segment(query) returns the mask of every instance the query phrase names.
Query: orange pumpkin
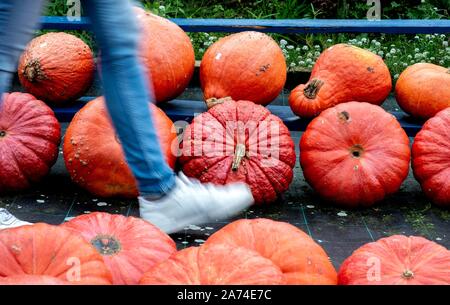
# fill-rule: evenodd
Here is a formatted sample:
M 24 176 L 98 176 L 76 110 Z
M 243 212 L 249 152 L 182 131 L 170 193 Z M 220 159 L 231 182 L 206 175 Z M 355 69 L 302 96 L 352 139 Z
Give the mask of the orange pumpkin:
M 438 244 L 421 237 L 397 235 L 395 235 L 370 243 L 366 244 L 358 249 L 348 258 L 342 264 L 339 271 L 339 284 L 345 285 L 435 285 L 450 284 L 450 251 Z
M 136 197 L 138 192 L 135 180 L 129 168 L 114 129 L 110 121 L 103 97 L 99 97 L 88 103 L 75 115 L 66 132 L 63 149 L 65 163 L 73 181 L 93 194 L 102 197 L 111 197 L 115 196 L 126 197 Z M 152 104 L 148 104 L 152 111 L 154 124 L 158 134 L 163 153 L 169 165 L 174 168 L 176 157 L 172 152 L 171 146 L 176 139 L 176 132 L 172 131 L 173 123 L 162 110 Z
M 412 148 L 412 164 L 414 175 L 421 185 L 423 191 L 434 203 L 444 207 L 450 206 L 450 113 L 450 107 L 441 111 L 425 123 L 421 131 L 416 136 Z
M 367 50 L 362 49 L 358 47 L 345 44 L 339 44 L 329 48 L 322 53 L 315 64 L 308 83 L 297 86 L 290 94 L 289 101 L 291 107 L 294 113 L 301 117 L 314 117 L 324 110 L 340 103 L 353 101 L 366 102 L 378 105 L 382 104 L 389 94 L 392 88 L 392 83 L 390 73 L 388 68 L 381 57 Z
M 67 281 L 74 284 L 111 284 L 111 276 L 104 263 L 102 258 L 92 246 L 76 233 L 61 227 L 38 223 L 39 224 L 30 225 L 9 229 L 0 230 L 0 278 L 13 276 L 34 275 L 41 275 L 55 277 L 63 281 Z
M 17 276 L 12 276 L 1 278 L 0 276 L 0 285 L 69 285 L 71 282 L 61 280 L 55 277 L 40 275 L 15 275 Z
M 146 273 L 141 280 L 141 284 L 150 285 L 270 285 L 282 283 L 282 274 L 279 268 L 268 259 L 264 258 L 254 251 L 239 247 L 232 247 L 225 245 L 204 245 L 200 247 L 192 247 L 182 250 L 175 254 L 167 260 L 157 265 Z
M 323 197 L 334 203 L 347 207 L 369 206 L 398 190 L 409 173 L 410 153 L 409 138 L 395 117 L 378 106 L 366 103 L 350 102 L 337 105 L 324 111 L 309 124 L 300 141 L 300 161 L 306 181 Z
M 141 27 L 140 50 L 141 58 L 145 66 L 150 72 L 149 84 L 154 90 L 155 97 L 157 102 L 163 102 L 173 99 L 182 93 L 189 83 L 193 75 L 195 66 L 195 56 L 193 47 L 190 39 L 184 31 L 174 23 L 166 19 L 147 12 L 137 7 L 135 11 Z
M 432 117 L 440 111 L 450 106 L 450 69 L 445 68 L 437 65 L 426 63 L 418 63 L 409 67 L 402 72 L 396 84 L 395 91 L 398 104 L 404 111 L 415 117 L 426 119 Z
M 156 264 L 165 260 L 173 253 L 176 252 L 176 246 L 172 239 L 167 235 L 151 224 L 139 218 L 129 217 L 96 212 L 86 215 L 79 216 L 63 224 L 63 227 L 71 229 L 83 236 L 85 240 L 91 243 L 103 257 L 106 265 L 113 277 L 113 284 L 138 284 L 143 274 Z
M 226 97 L 230 97 L 235 100 L 247 100 L 258 104 L 267 105 L 279 95 L 284 86 L 286 79 L 286 64 L 284 56 L 281 49 L 275 41 L 267 35 L 262 33 L 249 31 L 233 34 L 220 39 L 207 50 L 202 60 L 200 70 L 200 78 L 205 100 L 212 100 Z
M 257 252 L 264 257 L 269 259 L 283 271 L 284 284 L 307 284 L 311 285 L 326 284 L 337 284 L 337 274 L 328 257 L 324 250 L 306 234 L 294 226 L 284 222 L 278 222 L 267 219 L 241 219 L 226 226 L 214 234 L 207 240 L 206 245 L 217 244 L 223 244 L 235 247 L 243 247 Z
M 25 89 L 39 99 L 49 103 L 62 103 L 74 100 L 82 96 L 91 85 L 93 80 L 95 65 L 92 52 L 88 45 L 80 39 L 73 35 L 61 32 L 51 32 L 38 37 L 32 40 L 26 48 L 19 61 L 18 73 L 20 82 Z

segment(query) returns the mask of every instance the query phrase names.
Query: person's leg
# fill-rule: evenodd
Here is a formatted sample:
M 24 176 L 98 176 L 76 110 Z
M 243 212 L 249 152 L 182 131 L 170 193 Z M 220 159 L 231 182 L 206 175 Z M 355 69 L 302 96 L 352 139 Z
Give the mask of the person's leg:
M 17 62 L 26 45 L 33 36 L 39 24 L 39 20 L 45 0 L 1 0 L 0 3 L 0 104 L 2 93 L 9 89 L 14 73 L 17 73 Z
M 138 55 L 139 30 L 131 2 L 127 0 L 84 0 L 83 4 L 86 11 L 91 20 L 94 32 L 101 51 L 101 75 L 107 107 L 123 147 L 129 165 L 138 183 L 140 193 L 149 196 L 160 196 L 164 194 L 174 186 L 175 180 L 174 173 L 165 161 L 161 151 L 156 131 L 153 125 L 149 103 L 153 100 L 153 96 L 148 87 L 145 73 L 141 67 Z

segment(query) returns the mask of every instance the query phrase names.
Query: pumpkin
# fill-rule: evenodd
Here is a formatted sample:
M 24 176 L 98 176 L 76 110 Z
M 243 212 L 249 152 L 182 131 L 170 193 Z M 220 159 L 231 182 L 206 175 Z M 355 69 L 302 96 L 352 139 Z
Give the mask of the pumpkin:
M 73 35 L 62 32 L 52 32 L 40 36 L 32 40 L 28 45 L 20 58 L 18 69 L 18 74 L 20 82 L 27 92 L 46 102 L 59 104 L 74 100 L 80 97 L 88 90 L 92 83 L 94 75 L 95 65 L 92 52 L 88 45 L 80 39 Z
M 279 222 L 268 219 L 242 219 L 229 224 L 215 233 L 207 240 L 206 244 L 223 244 L 235 247 L 243 247 L 257 252 L 262 256 L 269 259 L 283 271 L 284 284 L 337 284 L 337 274 L 328 257 L 324 250 L 307 235 L 302 231 L 294 226 L 284 222 Z
M 32 95 L 24 93 L 3 94 L 3 101 L 0 101 L 0 193 L 4 192 L 21 190 L 27 188 L 32 184 L 42 179 L 48 172 L 57 159 L 60 140 L 60 126 L 52 110 L 44 103 L 38 100 Z
M 339 284 L 344 285 L 417 285 L 450 284 L 450 252 L 444 247 L 422 237 L 395 235 L 366 244 L 354 251 L 352 255 L 343 262 L 338 273 Z
M 182 93 L 188 85 L 193 75 L 195 66 L 195 56 L 193 47 L 190 39 L 184 31 L 174 23 L 166 19 L 147 12 L 141 9 L 135 9 L 141 27 L 140 50 L 140 54 L 144 65 L 150 73 L 149 78 L 149 84 L 154 90 L 155 98 L 157 102 L 163 102 L 173 99 Z
M 408 175 L 410 156 L 409 139 L 395 117 L 378 106 L 366 103 L 351 102 L 338 105 L 323 112 L 309 124 L 300 141 L 300 163 L 307 181 L 323 198 L 345 207 L 369 206 L 382 199 L 388 194 L 396 192 Z
M 69 285 L 71 282 L 61 280 L 55 277 L 39 275 L 18 275 L 16 276 L 12 276 L 0 278 L 0 285 Z
M 54 226 L 42 223 L 32 225 L 0 230 L 0 278 L 13 276 L 34 275 L 39 275 L 55 277 L 63 281 L 67 281 L 74 284 L 111 284 L 111 276 L 105 265 L 101 256 L 95 249 L 78 234 L 59 226 Z
M 66 132 L 63 149 L 65 163 L 73 181 L 93 194 L 100 197 L 136 197 L 138 193 L 136 182 L 127 164 L 121 145 L 110 120 L 103 96 L 89 102 L 75 115 Z M 177 135 L 172 131 L 173 123 L 160 109 L 152 104 L 149 104 L 163 153 L 169 165 L 174 168 L 176 157 L 172 152 L 171 146 Z
M 367 50 L 362 49 L 358 47 L 345 44 L 338 44 L 329 48 L 322 53 L 317 60 L 312 71 L 308 83 L 297 86 L 291 93 L 289 99 L 289 103 L 294 113 L 301 117 L 314 117 L 324 110 L 338 104 L 353 101 L 365 102 L 378 105 L 382 104 L 389 94 L 392 88 L 392 83 L 390 73 L 388 68 L 381 57 Z
M 248 184 L 252 192 L 256 204 L 269 203 L 277 199 L 278 195 L 287 190 L 293 178 L 293 168 L 295 164 L 295 147 L 288 129 L 279 118 L 272 114 L 264 107 L 248 101 L 234 101 L 230 99 L 221 99 L 222 103 L 195 117 L 192 123 L 186 128 L 183 139 L 180 161 L 184 173 L 188 176 L 196 178 L 203 182 L 209 182 L 220 185 L 236 182 L 244 182 Z
M 395 91 L 397 101 L 400 107 L 406 112 L 415 117 L 426 119 L 430 118 L 440 111 L 450 106 L 450 69 L 445 68 L 437 65 L 426 63 L 418 63 L 409 67 L 402 72 L 396 84 Z
M 167 235 L 151 224 L 139 218 L 97 212 L 90 214 L 79 216 L 61 225 L 80 234 L 86 241 L 90 242 L 103 257 L 106 265 L 112 274 L 113 284 L 138 284 L 143 274 L 156 264 L 167 259 L 172 253 L 176 252 L 176 246 L 172 239 Z
M 412 164 L 414 175 L 420 183 L 425 194 L 435 203 L 442 206 L 450 206 L 450 131 L 450 107 L 441 111 L 434 117 L 428 120 L 424 125 L 422 129 L 416 136 L 412 148 Z
M 283 89 L 286 79 L 286 63 L 282 50 L 272 38 L 265 34 L 258 32 L 248 31 L 230 35 L 220 39 L 208 48 L 202 59 L 200 69 L 200 78 L 205 100 L 223 98 L 229 96 L 235 100 L 248 100 L 258 104 L 267 105 L 277 97 Z
M 145 273 L 140 283 L 146 285 L 273 285 L 282 283 L 282 274 L 279 268 L 268 259 L 261 256 L 256 252 L 240 247 L 232 247 L 225 245 L 204 245 L 200 247 L 193 247 L 187 248 L 178 252 L 165 261 L 157 265 Z

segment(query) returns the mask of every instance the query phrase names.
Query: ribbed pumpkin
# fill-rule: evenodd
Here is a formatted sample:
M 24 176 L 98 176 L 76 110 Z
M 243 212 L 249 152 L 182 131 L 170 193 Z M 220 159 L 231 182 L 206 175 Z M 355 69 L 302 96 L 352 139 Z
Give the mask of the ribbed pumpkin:
M 420 183 L 425 194 L 435 203 L 442 206 L 450 206 L 450 114 L 450 107 L 441 111 L 434 117 L 428 120 L 424 125 L 422 129 L 416 136 L 412 148 L 412 164 L 415 177 Z
M 206 112 L 196 116 L 191 124 L 185 131 L 182 146 L 182 154 L 179 159 L 184 173 L 188 176 L 196 178 L 203 182 L 211 182 L 219 185 L 238 181 L 247 183 L 251 189 L 256 204 L 269 203 L 273 201 L 282 193 L 287 190 L 293 178 L 293 168 L 295 164 L 295 147 L 288 129 L 279 118 L 272 114 L 264 107 L 248 101 L 234 101 L 230 99 L 221 99 L 222 104 L 217 104 Z
M 92 244 L 103 257 L 106 265 L 113 277 L 113 284 L 138 284 L 143 274 L 156 264 L 165 260 L 176 251 L 176 246 L 172 239 L 167 235 L 151 224 L 141 219 L 132 217 L 97 212 L 86 215 L 79 216 L 61 225 L 80 234 L 84 239 Z
M 66 132 L 63 149 L 65 163 L 73 181 L 93 194 L 102 197 L 136 197 L 138 193 L 136 182 L 126 162 L 121 145 L 110 120 L 103 97 L 99 97 L 89 102 L 75 115 Z M 148 104 L 152 111 L 153 117 L 163 154 L 171 168 L 175 165 L 176 157 L 172 152 L 171 146 L 176 139 L 176 133 L 172 131 L 173 123 L 162 110 L 152 104 Z
M 1 230 L 0 233 L 0 278 L 13 276 L 34 275 L 41 275 L 55 277 L 63 281 L 67 281 L 74 284 L 111 284 L 111 276 L 104 263 L 102 258 L 92 246 L 76 233 L 61 227 L 39 223 L 33 225 Z
M 450 284 L 450 251 L 444 247 L 422 237 L 395 235 L 370 243 L 366 244 L 358 249 L 341 265 L 338 276 L 340 285 L 435 285 Z
M 404 111 L 415 117 L 426 119 L 433 117 L 438 112 L 450 106 L 450 69 L 445 68 L 437 65 L 426 63 L 418 63 L 409 67 L 402 72 L 396 84 L 395 91 L 398 104 Z
M 69 285 L 70 282 L 59 279 L 55 277 L 40 275 L 16 275 L 18 276 L 0 277 L 0 285 Z
M 283 271 L 284 284 L 306 284 L 310 285 L 331 284 L 337 284 L 337 274 L 328 257 L 324 250 L 306 234 L 294 226 L 284 222 L 279 222 L 266 219 L 241 219 L 226 226 L 214 234 L 207 240 L 206 245 L 217 244 L 223 244 L 235 247 L 243 247 L 257 252 L 264 257 L 269 259 Z
M 25 189 L 45 176 L 57 159 L 61 133 L 59 124 L 52 110 L 44 103 L 38 100 L 32 95 L 24 93 L 3 94 L 3 101 L 0 102 L 0 193 Z
M 93 80 L 95 65 L 92 52 L 88 45 L 80 39 L 73 35 L 61 32 L 52 32 L 40 36 L 32 40 L 26 48 L 20 59 L 18 69 L 18 74 L 20 82 L 27 91 L 42 100 L 48 103 L 57 103 L 59 104 L 74 100 L 82 96 L 91 85 Z
M 345 44 L 338 44 L 327 49 L 320 55 L 314 66 L 308 83 L 297 86 L 290 94 L 289 101 L 291 107 L 294 113 L 301 117 L 314 117 L 324 110 L 340 103 L 353 101 L 366 102 L 378 105 L 382 104 L 389 94 L 392 88 L 392 83 L 390 73 L 388 68 L 381 57 L 367 50 L 362 49 L 358 47 Z
M 225 245 L 204 245 L 200 247 L 192 247 L 182 250 L 175 254 L 167 260 L 157 265 L 146 273 L 141 280 L 141 284 L 148 285 L 273 285 L 282 283 L 282 274 L 279 268 L 268 259 L 264 258 L 254 251 L 239 247 L 232 247 Z
M 366 103 L 351 102 L 338 105 L 323 112 L 309 124 L 301 139 L 300 146 L 300 161 L 304 175 L 309 184 L 324 198 L 337 204 L 348 207 L 369 206 L 382 199 L 388 194 L 396 192 L 408 174 L 410 157 L 409 138 L 393 115 L 388 113 L 380 107 Z
M 183 30 L 174 23 L 166 19 L 147 12 L 141 9 L 136 9 L 136 14 L 142 29 L 140 41 L 140 53 L 144 64 L 151 73 L 150 84 L 154 90 L 156 101 L 161 102 L 167 101 L 175 98 L 183 92 L 189 83 L 194 73 L 195 61 L 195 56 L 193 47 L 189 37 Z
M 267 105 L 279 95 L 284 86 L 286 79 L 286 64 L 284 56 L 281 49 L 275 41 L 267 35 L 259 32 L 248 31 L 234 34 L 228 36 L 220 39 L 207 49 L 202 60 L 200 70 L 200 78 L 205 100 L 230 97 L 236 100 L 248 100 L 258 104 Z

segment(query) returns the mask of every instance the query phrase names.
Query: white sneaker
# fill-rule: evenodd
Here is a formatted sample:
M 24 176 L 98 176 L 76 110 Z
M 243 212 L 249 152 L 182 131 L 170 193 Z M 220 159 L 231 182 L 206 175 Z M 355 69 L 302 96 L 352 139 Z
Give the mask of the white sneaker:
M 13 215 L 3 208 L 0 208 L 0 230 L 3 229 L 12 228 L 21 226 L 26 225 L 31 225 L 31 223 L 22 221 L 18 219 Z
M 202 184 L 198 180 L 187 178 L 181 171 L 176 179 L 176 185 L 169 193 L 162 198 L 154 201 L 148 200 L 142 197 L 138 198 L 140 206 L 140 216 L 145 220 L 160 228 L 163 231 L 169 234 L 177 232 L 190 225 L 199 225 L 218 220 L 232 217 L 253 204 L 254 200 L 251 192 L 248 186 L 243 183 L 238 183 L 220 186 L 211 184 Z

